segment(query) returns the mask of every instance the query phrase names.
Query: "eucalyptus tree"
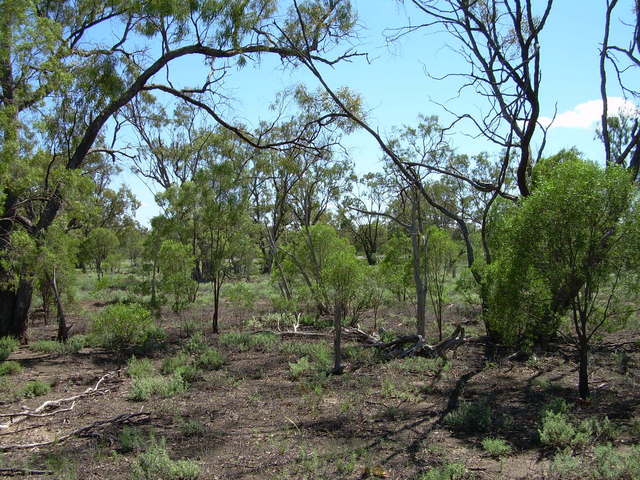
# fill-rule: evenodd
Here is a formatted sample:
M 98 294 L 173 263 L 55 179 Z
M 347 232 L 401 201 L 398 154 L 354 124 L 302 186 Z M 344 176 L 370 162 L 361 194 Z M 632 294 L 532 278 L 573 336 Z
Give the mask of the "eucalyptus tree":
M 320 62 L 333 64 L 350 56 L 348 52 L 331 60 L 323 56 L 353 28 L 354 16 L 348 1 L 310 0 L 293 5 L 273 0 L 195 2 L 119 0 L 104 2 L 69 0 L 54 2 L 35 2 L 24 0 L 4 0 L 0 4 L 0 179 L 2 209 L 0 216 L 0 335 L 23 336 L 33 287 L 28 275 L 14 261 L 16 250 L 15 234 L 22 231 L 37 241 L 65 207 L 65 193 L 93 155 L 102 154 L 116 157 L 130 154 L 119 149 L 118 138 L 123 126 L 123 108 L 144 93 L 167 94 L 204 109 L 213 120 L 255 146 L 276 148 L 292 141 L 303 144 L 309 135 L 316 132 L 320 123 L 312 121 L 299 127 L 291 138 L 272 146 L 229 121 L 214 107 L 221 82 L 218 73 L 262 56 L 272 55 L 295 67 L 302 54 Z M 172 80 L 174 62 L 189 57 L 200 59 L 210 69 L 198 85 L 182 85 Z M 301 20 L 313 30 L 300 30 Z

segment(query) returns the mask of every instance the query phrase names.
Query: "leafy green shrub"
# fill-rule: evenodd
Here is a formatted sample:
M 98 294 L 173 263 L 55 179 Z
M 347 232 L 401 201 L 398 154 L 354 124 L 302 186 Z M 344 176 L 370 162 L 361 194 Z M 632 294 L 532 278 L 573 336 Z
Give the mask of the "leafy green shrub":
M 497 457 L 510 454 L 512 450 L 511 446 L 505 441 L 501 439 L 495 438 L 485 438 L 482 442 L 482 446 L 483 450 L 489 454 L 490 456 Z
M 152 440 L 146 451 L 138 455 L 133 466 L 132 475 L 133 480 L 190 480 L 197 479 L 201 473 L 200 467 L 194 462 L 190 460 L 171 460 L 167 451 L 164 439 L 159 442 Z
M 458 480 L 463 478 L 466 473 L 466 469 L 464 465 L 456 463 L 451 463 L 438 468 L 432 469 L 425 473 L 420 476 L 420 480 Z
M 565 413 L 556 413 L 552 411 L 548 411 L 545 415 L 542 423 L 542 427 L 539 431 L 540 440 L 543 445 L 556 448 L 563 448 L 572 445 L 577 432 L 568 417 Z
M 154 375 L 155 371 L 153 365 L 149 359 L 144 358 L 138 359 L 133 355 L 128 362 L 126 371 L 128 376 L 132 378 L 137 378 L 146 377 Z
M 266 333 L 258 333 L 254 334 L 248 333 L 230 332 L 220 336 L 219 343 L 222 345 L 236 349 L 240 351 L 246 351 L 252 349 L 264 351 L 272 351 L 279 342 L 277 335 Z
M 492 411 L 488 404 L 484 401 L 470 403 L 462 402 L 459 407 L 446 415 L 444 419 L 444 423 L 455 430 L 468 433 L 482 433 L 488 431 L 492 424 Z
M 117 350 L 138 346 L 142 346 L 155 339 L 160 335 L 157 327 L 154 323 L 149 311 L 139 304 L 125 305 L 120 303 L 108 306 L 94 318 L 92 326 L 92 334 L 98 344 L 106 348 Z
M 50 392 L 51 388 L 49 384 L 43 382 L 38 380 L 34 380 L 32 381 L 28 381 L 23 387 L 19 389 L 19 396 L 26 398 L 31 398 L 39 396 L 45 395 Z
M 0 362 L 6 360 L 13 351 L 18 347 L 19 343 L 15 338 L 9 336 L 0 338 Z
M 192 364 L 183 365 L 176 367 L 174 375 L 181 377 L 185 382 L 190 383 L 196 382 L 202 378 L 202 373 L 196 366 Z
M 154 396 L 169 397 L 186 391 L 187 385 L 181 375 L 173 375 L 169 378 L 156 375 L 154 376 L 145 376 L 134 378 L 128 398 L 133 401 L 145 401 Z
M 18 373 L 22 370 L 21 364 L 15 361 L 7 361 L 0 363 L 0 377 L 3 376 Z
M 196 365 L 201 368 L 208 370 L 216 370 L 222 367 L 224 363 L 224 359 L 222 355 L 216 350 L 212 348 L 206 348 L 196 359 Z
M 303 375 L 313 370 L 313 367 L 306 356 L 301 358 L 296 362 L 289 362 L 290 376 L 294 379 L 299 379 Z
M 175 373 L 176 369 L 190 364 L 191 360 L 190 356 L 183 352 L 181 352 L 174 356 L 166 358 L 162 363 L 161 372 L 164 374 L 171 374 Z
M 541 412 L 541 417 L 543 420 L 548 412 L 567 414 L 570 410 L 570 406 L 563 398 L 557 397 L 551 397 L 546 404 L 542 407 Z

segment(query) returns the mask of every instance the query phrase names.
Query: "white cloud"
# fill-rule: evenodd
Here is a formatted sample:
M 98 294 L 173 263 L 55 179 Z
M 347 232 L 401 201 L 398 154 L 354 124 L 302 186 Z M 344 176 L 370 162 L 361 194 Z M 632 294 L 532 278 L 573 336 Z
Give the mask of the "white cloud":
M 588 129 L 601 119 L 603 104 L 602 100 L 598 99 L 579 104 L 571 110 L 557 114 L 550 128 L 571 128 Z M 637 106 L 631 102 L 620 97 L 608 97 L 608 116 L 615 116 L 622 112 L 630 113 L 638 110 Z M 541 116 L 538 121 L 544 126 L 549 126 L 553 118 Z

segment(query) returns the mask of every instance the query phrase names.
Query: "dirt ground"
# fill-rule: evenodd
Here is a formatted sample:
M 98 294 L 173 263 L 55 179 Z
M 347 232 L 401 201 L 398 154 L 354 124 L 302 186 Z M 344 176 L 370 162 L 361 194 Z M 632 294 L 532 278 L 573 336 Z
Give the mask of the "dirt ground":
M 24 345 L 9 357 L 24 366 L 19 374 L 6 376 L 0 395 L 0 413 L 6 414 L 36 407 L 44 402 L 74 395 L 94 386 L 104 374 L 113 373 L 100 385 L 100 393 L 78 399 L 71 410 L 47 417 L 33 417 L 0 432 L 0 447 L 53 440 L 89 424 L 122 414 L 149 413 L 132 420 L 130 428 L 138 429 L 147 437 L 164 438 L 172 459 L 189 458 L 201 466 L 201 479 L 352 479 L 367 478 L 418 479 L 432 469 L 454 463 L 463 464 L 466 472 L 462 478 L 491 479 L 552 479 L 549 468 L 553 452 L 540 446 L 540 408 L 553 397 L 562 397 L 573 406 L 571 412 L 576 418 L 607 417 L 619 426 L 618 444 L 638 443 L 630 424 L 640 416 L 639 333 L 626 331 L 604 338 L 603 345 L 593 352 L 590 381 L 593 392 L 591 402 L 577 402 L 577 369 L 567 345 L 554 352 L 539 352 L 529 358 L 509 360 L 487 350 L 480 337 L 461 346 L 444 366 L 416 371 L 398 362 L 372 361 L 370 356 L 348 358 L 346 373 L 340 376 L 309 375 L 293 378 L 289 364 L 301 358 L 277 348 L 240 350 L 232 346 L 218 345 L 218 338 L 210 333 L 207 310 L 197 310 L 188 315 L 203 328 L 208 342 L 226 357 L 221 370 L 209 371 L 184 393 L 167 398 L 154 398 L 142 403 L 127 399 L 132 383 L 112 353 L 86 348 L 74 355 L 37 354 Z M 108 425 L 45 447 L 6 451 L 0 455 L 0 467 L 53 470 L 53 478 L 102 479 L 129 478 L 137 452 L 123 452 L 119 441 L 123 425 Z M 444 418 L 464 402 L 487 402 L 493 419 L 488 432 L 461 433 L 449 427 Z M 151 357 L 156 365 L 181 347 L 180 330 L 171 316 L 164 316 L 163 324 L 171 333 L 166 349 L 154 352 Z M 16 398 L 15 391 L 21 384 L 36 379 L 52 384 L 50 394 L 30 399 Z M 487 437 L 500 437 L 510 444 L 513 452 L 497 459 L 488 455 L 480 444 Z M 244 314 L 225 309 L 221 323 L 222 333 L 240 330 Z M 30 330 L 32 340 L 53 338 L 56 327 L 38 324 Z M 384 328 L 397 328 L 405 317 L 390 310 L 380 314 Z M 278 340 L 284 342 L 330 342 L 329 338 Z M 83 318 L 75 318 L 77 332 L 83 331 Z M 20 478 L 44 478 L 40 475 L 22 472 Z M 450 320 L 464 320 L 459 313 L 450 313 Z

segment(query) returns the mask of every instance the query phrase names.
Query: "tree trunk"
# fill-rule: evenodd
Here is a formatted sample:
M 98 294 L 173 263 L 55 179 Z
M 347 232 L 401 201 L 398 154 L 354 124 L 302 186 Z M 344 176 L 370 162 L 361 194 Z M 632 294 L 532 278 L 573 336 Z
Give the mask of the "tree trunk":
M 57 336 L 57 340 L 60 342 L 67 342 L 68 338 L 69 329 L 66 324 L 66 319 L 59 291 L 57 286 L 56 273 L 54 268 L 53 273 L 51 280 L 51 284 L 55 298 L 57 310 L 58 329 Z
M 212 322 L 212 330 L 214 334 L 219 334 L 219 327 L 218 323 L 219 317 L 219 305 L 220 291 L 222 282 L 218 279 L 214 279 L 213 286 L 214 304 L 214 308 Z
M 15 291 L 5 287 L 0 290 L 0 337 L 9 336 L 17 338 L 24 342 L 27 340 L 27 334 L 28 314 L 31 303 L 33 288 L 31 282 L 21 279 Z
M 341 362 L 341 337 L 342 317 L 344 313 L 344 307 L 341 302 L 337 301 L 335 306 L 334 319 L 334 367 L 332 371 L 333 374 L 338 375 L 343 372 L 343 368 Z
M 579 346 L 579 380 L 578 384 L 579 394 L 581 399 L 585 400 L 589 397 L 590 393 L 588 381 L 588 344 L 584 341 L 581 340 Z

